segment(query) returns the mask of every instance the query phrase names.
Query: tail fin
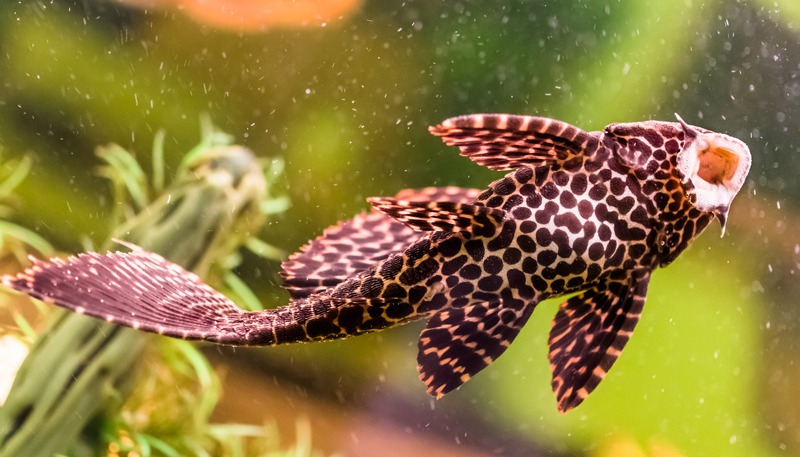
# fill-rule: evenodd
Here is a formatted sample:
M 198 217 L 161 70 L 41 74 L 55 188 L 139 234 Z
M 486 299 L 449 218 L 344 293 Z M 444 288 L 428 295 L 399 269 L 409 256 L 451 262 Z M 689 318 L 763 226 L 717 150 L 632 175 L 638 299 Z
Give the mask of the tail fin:
M 48 262 L 34 259 L 34 265 L 16 276 L 9 275 L 1 278 L 4 285 L 46 302 L 83 314 L 100 318 L 106 321 L 182 339 L 197 339 L 236 344 L 243 339 L 243 325 L 256 313 L 248 313 L 239 308 L 223 295 L 202 282 L 197 276 L 155 254 L 130 245 L 134 250 L 129 253 L 116 252 L 103 255 L 91 252 L 64 260 L 56 258 Z
M 131 253 L 114 252 L 103 255 L 91 252 L 64 260 L 35 261 L 34 265 L 18 275 L 9 275 L 2 278 L 3 285 L 46 302 L 83 314 L 103 319 L 109 322 L 180 339 L 201 340 L 230 345 L 269 346 L 286 343 L 342 338 L 405 323 L 408 319 L 394 319 L 383 313 L 373 315 L 375 306 L 386 306 L 390 301 L 379 298 L 313 296 L 293 302 L 289 305 L 272 310 L 249 312 L 242 310 L 226 297 L 205 284 L 195 275 L 158 255 L 129 244 Z

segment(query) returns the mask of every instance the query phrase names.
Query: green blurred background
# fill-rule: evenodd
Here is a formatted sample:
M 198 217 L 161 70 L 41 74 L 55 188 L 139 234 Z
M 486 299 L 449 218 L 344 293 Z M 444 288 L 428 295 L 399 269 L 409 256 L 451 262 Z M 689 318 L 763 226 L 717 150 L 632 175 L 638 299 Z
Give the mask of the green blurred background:
M 800 4 L 794 0 L 688 0 L 679 2 L 630 0 L 538 1 L 305 1 L 314 7 L 277 25 L 248 13 L 234 26 L 205 17 L 179 1 L 86 1 L 0 2 L 0 152 L 5 159 L 30 154 L 35 163 L 17 201 L 16 221 L 37 231 L 66 252 L 79 252 L 86 237 L 98 243 L 108 235 L 113 207 L 109 185 L 94 174 L 96 145 L 117 142 L 134 151 L 147 164 L 155 132 L 165 129 L 168 166 L 177 167 L 182 153 L 198 142 L 199 118 L 208 114 L 215 124 L 263 157 L 282 157 L 286 160 L 285 187 L 292 200 L 291 210 L 272 220 L 262 237 L 290 253 L 328 226 L 365 208 L 364 198 L 432 184 L 483 187 L 501 175 L 473 164 L 429 135 L 426 128 L 452 115 L 479 112 L 505 112 L 555 117 L 593 131 L 613 122 L 674 118 L 676 112 L 690 123 L 737 136 L 749 144 L 755 161 L 748 181 L 734 205 L 725 238 L 715 226 L 672 266 L 654 275 L 645 312 L 634 337 L 608 377 L 583 405 L 564 416 L 556 413 L 546 354 L 546 337 L 557 303 L 544 303 L 506 355 L 458 391 L 435 403 L 424 392 L 415 368 L 417 325 L 340 342 L 265 349 L 206 349 L 224 374 L 225 397 L 218 419 L 256 423 L 275 419 L 291 441 L 297 420 L 310 422 L 315 448 L 347 455 L 556 455 L 707 456 L 800 455 L 800 346 L 797 272 L 800 267 L 800 157 L 797 137 L 800 115 Z M 284 304 L 288 297 L 280 288 L 279 265 L 252 256 L 237 270 L 269 308 Z M 293 7 L 294 1 L 227 2 L 230 9 L 250 3 Z M 337 6 L 333 19 L 314 18 Z

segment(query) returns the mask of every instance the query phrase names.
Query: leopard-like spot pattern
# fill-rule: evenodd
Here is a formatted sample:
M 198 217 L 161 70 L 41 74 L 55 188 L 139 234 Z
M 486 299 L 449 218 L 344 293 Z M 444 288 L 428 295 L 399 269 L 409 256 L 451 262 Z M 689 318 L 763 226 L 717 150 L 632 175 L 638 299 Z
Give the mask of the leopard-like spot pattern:
M 541 300 L 580 291 L 562 304 L 554 320 L 549 339 L 553 389 L 561 412 L 576 407 L 598 386 L 627 343 L 642 311 L 652 271 L 673 261 L 716 217 L 724 228 L 731 202 L 744 183 L 751 161 L 748 146 L 734 138 L 680 122 L 651 121 L 608 125 L 603 131 L 587 132 L 563 122 L 532 116 L 485 114 L 451 118 L 429 130 L 479 165 L 509 172 L 482 191 L 453 187 L 406 190 L 391 198 L 370 198 L 373 210 L 330 228 L 283 264 L 283 274 L 294 301 L 276 310 L 245 312 L 189 272 L 133 245 L 131 253 L 85 254 L 65 260 L 39 261 L 23 273 L 2 278 L 5 285 L 51 303 L 120 324 L 173 337 L 204 340 L 233 345 L 270 345 L 341 338 L 387 328 L 422 318 L 429 319 L 419 339 L 418 369 L 429 393 L 438 398 L 466 382 L 500 356 L 508 348 Z

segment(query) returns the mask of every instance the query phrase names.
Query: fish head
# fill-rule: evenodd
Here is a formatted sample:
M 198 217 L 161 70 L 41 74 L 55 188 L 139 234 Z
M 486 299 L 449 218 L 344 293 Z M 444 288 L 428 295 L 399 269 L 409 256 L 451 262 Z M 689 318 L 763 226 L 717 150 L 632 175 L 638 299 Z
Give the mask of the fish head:
M 688 124 L 676 115 L 685 134 L 685 141 L 682 149 L 677 155 L 677 166 L 684 188 L 698 210 L 711 213 L 719 220 L 724 234 L 728 211 L 733 200 L 744 184 L 752 162 L 750 151 L 746 144 L 731 136 L 706 130 Z

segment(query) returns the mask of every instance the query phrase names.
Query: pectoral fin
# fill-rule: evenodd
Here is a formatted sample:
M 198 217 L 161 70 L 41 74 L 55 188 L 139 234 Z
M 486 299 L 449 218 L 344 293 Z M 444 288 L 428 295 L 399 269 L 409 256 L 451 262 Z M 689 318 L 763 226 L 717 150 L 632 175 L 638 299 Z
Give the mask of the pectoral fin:
M 580 404 L 599 384 L 618 357 L 631 335 L 642 311 L 650 275 L 650 270 L 635 270 L 617 278 L 608 278 L 595 288 L 573 297 L 562 304 L 554 320 L 549 339 L 550 352 L 549 356 L 553 378 L 552 386 L 557 398 L 559 411 L 565 412 Z
M 479 231 L 481 227 L 500 225 L 505 216 L 505 211 L 478 205 L 446 201 L 412 201 L 381 197 L 374 197 L 368 199 L 375 209 L 403 223 L 407 226 L 418 231 L 471 232 Z
M 526 306 L 520 309 L 500 306 L 499 302 L 485 302 L 461 308 L 452 308 L 441 311 L 433 316 L 422 333 L 418 345 L 418 367 L 420 378 L 427 387 L 427 392 L 435 398 L 439 398 L 466 382 L 500 356 L 508 348 L 530 316 L 533 306 Z

